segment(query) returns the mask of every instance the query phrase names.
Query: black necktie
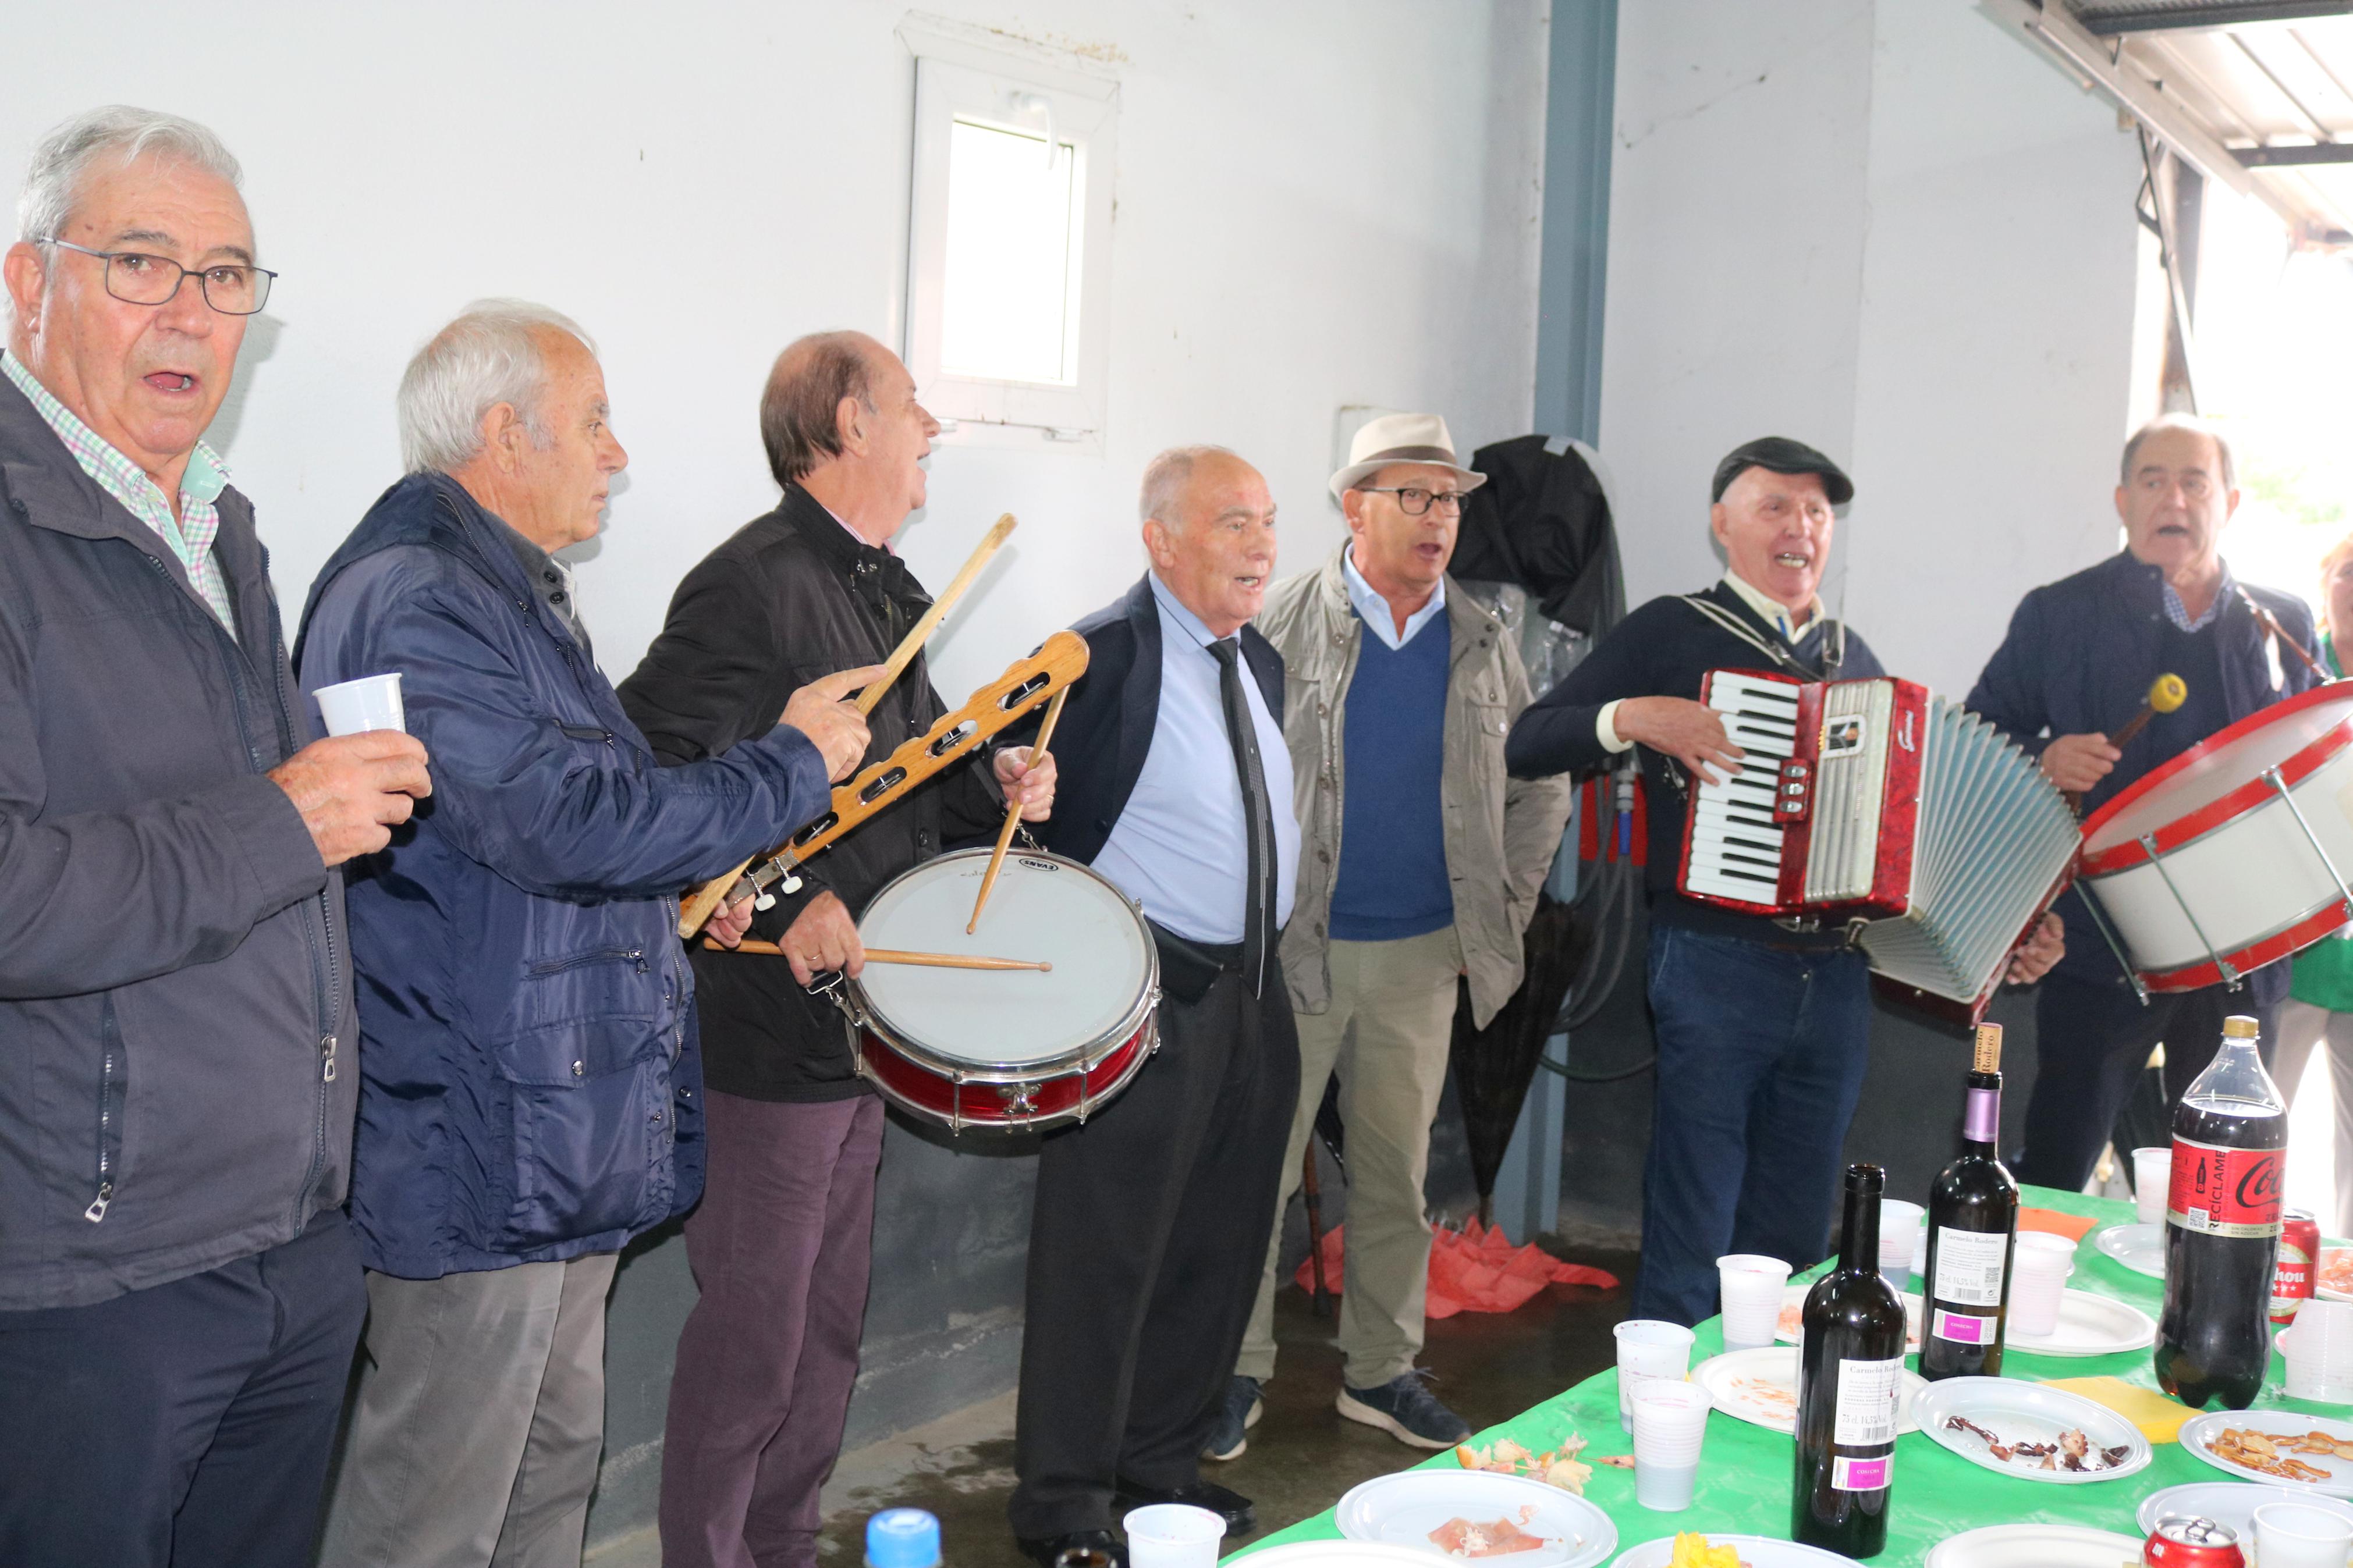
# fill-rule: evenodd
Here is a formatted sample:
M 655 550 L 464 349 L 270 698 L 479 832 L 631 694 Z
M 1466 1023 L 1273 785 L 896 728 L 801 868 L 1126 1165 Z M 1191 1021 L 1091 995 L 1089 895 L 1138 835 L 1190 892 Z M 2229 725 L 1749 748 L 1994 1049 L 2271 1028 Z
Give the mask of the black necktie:
M 1237 639 L 1228 637 L 1208 645 L 1219 664 L 1222 706 L 1242 796 L 1247 840 L 1246 903 L 1240 971 L 1253 995 L 1261 994 L 1269 939 L 1275 922 L 1275 857 L 1273 826 L 1255 729 L 1243 688 Z

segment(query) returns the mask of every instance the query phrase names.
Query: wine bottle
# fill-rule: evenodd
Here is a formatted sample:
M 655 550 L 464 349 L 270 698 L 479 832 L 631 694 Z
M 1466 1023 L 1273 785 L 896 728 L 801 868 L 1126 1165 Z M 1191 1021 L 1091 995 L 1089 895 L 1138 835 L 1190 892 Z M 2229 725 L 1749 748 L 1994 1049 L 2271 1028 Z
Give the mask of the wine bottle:
M 1853 1164 L 1846 1171 L 1843 1232 L 1839 1265 L 1812 1286 L 1802 1308 L 1791 1534 L 1794 1540 L 1858 1559 L 1876 1555 L 1885 1544 L 1906 1329 L 1902 1300 L 1878 1272 L 1878 1216 L 1885 1173 L 1875 1164 Z
M 1919 1373 L 1930 1382 L 1956 1375 L 1996 1376 L 2000 1373 L 2006 1322 L 2006 1299 L 2020 1202 L 2015 1180 L 1999 1157 L 2001 1026 L 1983 1023 L 1977 1027 L 1974 1068 L 1968 1073 L 1961 1151 L 1932 1185 L 1927 1210 L 1927 1244 L 1921 1289 L 1926 1299 Z

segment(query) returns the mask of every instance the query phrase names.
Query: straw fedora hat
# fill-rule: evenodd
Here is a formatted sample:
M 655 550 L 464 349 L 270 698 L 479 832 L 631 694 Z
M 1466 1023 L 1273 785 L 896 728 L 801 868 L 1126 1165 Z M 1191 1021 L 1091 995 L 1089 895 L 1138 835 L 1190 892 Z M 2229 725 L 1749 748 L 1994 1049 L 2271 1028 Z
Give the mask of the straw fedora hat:
M 1349 463 L 1332 476 L 1329 489 L 1336 500 L 1386 466 L 1407 463 L 1436 465 L 1450 468 L 1460 477 L 1465 492 L 1484 484 L 1486 477 L 1458 463 L 1453 442 L 1442 416 L 1408 413 L 1385 416 L 1363 425 L 1352 439 Z

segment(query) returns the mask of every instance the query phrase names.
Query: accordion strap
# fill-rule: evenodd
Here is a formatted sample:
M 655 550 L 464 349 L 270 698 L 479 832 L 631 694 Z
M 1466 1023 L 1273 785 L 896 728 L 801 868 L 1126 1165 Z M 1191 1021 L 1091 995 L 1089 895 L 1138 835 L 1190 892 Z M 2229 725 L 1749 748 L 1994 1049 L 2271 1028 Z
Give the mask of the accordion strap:
M 1819 671 L 1806 665 L 1785 647 L 1765 639 L 1739 617 L 1703 595 L 1680 595 L 1679 598 L 1717 626 L 1764 654 L 1778 669 L 1810 682 L 1834 679 L 1845 655 L 1845 629 L 1842 623 L 1829 619 L 1824 645 L 1824 667 Z

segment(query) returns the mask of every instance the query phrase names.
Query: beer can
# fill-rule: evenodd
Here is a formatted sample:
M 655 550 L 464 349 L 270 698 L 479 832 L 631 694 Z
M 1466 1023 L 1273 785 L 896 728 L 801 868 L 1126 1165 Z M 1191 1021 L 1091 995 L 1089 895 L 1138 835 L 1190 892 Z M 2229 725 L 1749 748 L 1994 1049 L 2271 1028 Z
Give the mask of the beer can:
M 2143 1546 L 2142 1562 L 2150 1568 L 2245 1568 L 2246 1561 L 2234 1530 L 2218 1521 L 2198 1516 L 2172 1515 L 2158 1519 Z
M 2284 1211 L 2276 1256 L 2270 1307 L 2270 1320 L 2276 1324 L 2291 1323 L 2303 1302 L 2313 1298 L 2320 1249 L 2320 1230 L 2311 1211 L 2291 1209 Z

